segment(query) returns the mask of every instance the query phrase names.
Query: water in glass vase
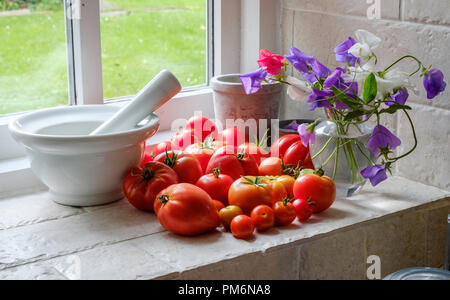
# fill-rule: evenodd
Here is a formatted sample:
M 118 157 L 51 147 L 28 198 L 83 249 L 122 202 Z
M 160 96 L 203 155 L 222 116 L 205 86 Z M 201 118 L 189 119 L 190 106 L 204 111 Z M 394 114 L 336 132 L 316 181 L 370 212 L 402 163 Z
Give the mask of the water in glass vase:
M 315 127 L 316 142 L 310 146 L 315 167 L 323 169 L 326 175 L 334 179 L 336 184 L 337 192 L 337 197 L 349 197 L 360 190 L 367 180 L 361 176 L 360 171 L 372 165 L 375 158 L 366 148 L 366 146 L 371 134 L 371 128 L 365 123 L 357 125 L 339 125 L 331 121 L 323 121 Z

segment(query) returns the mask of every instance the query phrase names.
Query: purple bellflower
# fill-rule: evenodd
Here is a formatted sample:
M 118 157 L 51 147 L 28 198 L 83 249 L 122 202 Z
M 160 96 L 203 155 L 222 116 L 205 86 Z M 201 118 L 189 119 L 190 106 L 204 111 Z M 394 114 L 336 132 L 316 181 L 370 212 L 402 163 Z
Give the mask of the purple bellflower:
M 367 145 L 367 147 L 372 154 L 379 156 L 382 150 L 388 149 L 389 150 L 393 150 L 397 148 L 397 147 L 401 145 L 401 140 L 389 131 L 388 129 L 381 125 L 375 127 Z
M 442 72 L 440 70 L 436 69 L 431 69 L 431 70 L 424 74 L 424 86 L 427 92 L 427 98 L 429 99 L 433 99 L 438 95 L 444 91 L 446 87 L 446 83 L 444 80 L 444 76 Z
M 251 94 L 255 93 L 261 89 L 261 84 L 268 74 L 268 72 L 263 69 L 258 69 L 260 70 L 246 74 L 239 75 L 241 81 L 243 86 L 246 93 L 247 94 Z
M 386 169 L 386 165 L 375 165 L 371 167 L 369 167 L 361 171 L 361 175 L 365 178 L 370 180 L 372 185 L 372 186 L 376 186 L 387 179 Z

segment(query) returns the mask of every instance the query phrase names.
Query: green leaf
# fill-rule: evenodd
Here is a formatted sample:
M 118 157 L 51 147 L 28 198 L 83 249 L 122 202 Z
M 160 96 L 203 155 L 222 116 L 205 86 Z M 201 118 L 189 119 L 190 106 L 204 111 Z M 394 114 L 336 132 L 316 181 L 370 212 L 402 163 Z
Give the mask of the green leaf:
M 409 106 L 397 104 L 394 104 L 388 108 L 380 110 L 379 114 L 380 113 L 381 114 L 385 113 L 392 114 L 396 113 L 399 110 L 409 110 L 413 109 Z
M 344 121 L 350 121 L 357 118 L 362 116 L 368 113 L 367 111 L 361 110 L 355 110 L 350 112 L 345 116 Z
M 354 109 L 359 109 L 360 104 L 362 104 L 359 101 L 352 98 L 348 96 L 334 86 L 333 85 L 332 89 L 336 98 L 344 104 Z
M 375 75 L 372 73 L 366 78 L 365 82 L 364 87 L 363 99 L 365 104 L 368 104 L 373 101 L 376 97 L 377 93 L 377 89 L 378 89 Z

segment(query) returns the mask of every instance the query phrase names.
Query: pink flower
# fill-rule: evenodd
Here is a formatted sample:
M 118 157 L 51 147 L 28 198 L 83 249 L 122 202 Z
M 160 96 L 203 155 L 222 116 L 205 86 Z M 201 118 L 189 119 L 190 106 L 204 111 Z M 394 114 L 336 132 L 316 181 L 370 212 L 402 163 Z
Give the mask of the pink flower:
M 260 53 L 260 59 L 257 61 L 260 67 L 266 68 L 266 70 L 269 74 L 274 75 L 279 75 L 284 65 L 284 60 L 286 59 L 282 56 L 273 53 L 267 50 L 261 48 Z

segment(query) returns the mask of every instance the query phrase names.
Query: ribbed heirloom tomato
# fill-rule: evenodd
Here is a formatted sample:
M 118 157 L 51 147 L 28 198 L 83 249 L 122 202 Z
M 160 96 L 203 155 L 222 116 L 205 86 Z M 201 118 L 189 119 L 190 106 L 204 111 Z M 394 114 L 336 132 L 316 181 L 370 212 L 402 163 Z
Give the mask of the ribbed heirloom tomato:
M 175 171 L 163 164 L 158 162 L 149 162 L 142 168 L 133 168 L 126 176 L 123 182 L 123 190 L 126 197 L 133 206 L 140 210 L 153 211 L 155 198 L 160 191 L 173 184 L 178 184 L 178 177 Z
M 212 231 L 220 225 L 220 218 L 216 207 L 213 201 L 205 191 L 191 184 L 182 183 L 173 185 L 160 192 L 154 205 L 155 212 L 157 212 L 158 220 L 163 227 L 170 231 L 181 235 L 190 236 L 196 235 Z

